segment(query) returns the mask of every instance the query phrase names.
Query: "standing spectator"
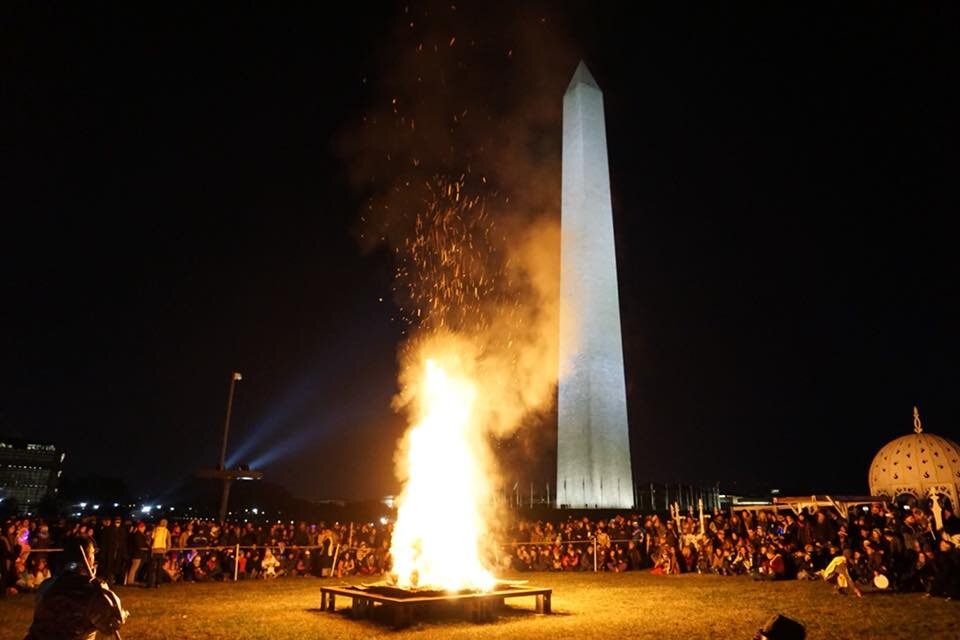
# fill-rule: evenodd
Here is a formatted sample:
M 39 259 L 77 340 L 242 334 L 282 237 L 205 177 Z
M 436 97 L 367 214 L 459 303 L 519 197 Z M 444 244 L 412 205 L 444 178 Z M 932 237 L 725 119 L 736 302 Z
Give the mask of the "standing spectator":
M 811 526 L 811 532 L 814 543 L 819 543 L 822 545 L 827 545 L 835 541 L 836 535 L 833 524 L 828 520 L 825 511 L 818 511 L 815 517 L 815 521 Z
M 600 552 L 605 553 L 611 548 L 611 538 L 603 526 L 603 521 L 601 520 L 598 526 L 598 532 L 596 538 Z
M 146 526 L 144 522 L 140 521 L 136 525 L 130 536 L 129 545 L 131 563 L 124 584 L 127 585 L 135 585 L 138 572 L 142 563 L 148 558 L 150 551 L 150 545 L 147 538 L 146 531 Z
M 298 523 L 296 533 L 295 533 L 293 542 L 295 546 L 301 547 L 309 545 L 309 538 L 306 523 L 302 521 Z
M 99 547 L 97 557 L 99 566 L 98 571 L 99 576 L 112 586 L 115 582 L 120 568 L 120 540 L 122 536 L 122 532 L 119 526 L 119 517 L 116 521 L 106 517 L 103 521 L 97 540 Z
M 52 547 L 50 529 L 47 523 L 41 521 L 38 526 L 33 540 L 32 545 L 35 550 L 42 550 Z
M 171 545 L 171 536 L 167 526 L 167 519 L 161 519 L 159 524 L 153 530 L 151 538 L 150 562 L 147 575 L 147 587 L 158 588 L 158 583 L 159 575 L 165 554 Z
M 181 549 L 187 548 L 190 544 L 192 540 L 194 530 L 193 527 L 193 522 L 186 524 L 186 527 L 182 531 L 179 536 L 178 545 Z

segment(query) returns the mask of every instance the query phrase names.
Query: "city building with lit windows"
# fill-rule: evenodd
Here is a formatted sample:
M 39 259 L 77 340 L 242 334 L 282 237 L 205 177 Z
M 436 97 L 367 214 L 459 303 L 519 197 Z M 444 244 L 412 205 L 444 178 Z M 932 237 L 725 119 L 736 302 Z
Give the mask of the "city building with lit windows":
M 0 436 L 0 500 L 15 500 L 21 509 L 36 505 L 47 496 L 56 494 L 65 454 L 59 451 L 55 445 Z

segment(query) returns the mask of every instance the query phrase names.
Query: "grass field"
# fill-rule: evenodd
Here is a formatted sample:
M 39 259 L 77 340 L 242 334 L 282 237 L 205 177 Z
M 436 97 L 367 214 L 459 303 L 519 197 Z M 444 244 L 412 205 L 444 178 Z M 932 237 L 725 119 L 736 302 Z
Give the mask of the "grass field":
M 532 610 L 532 598 L 517 600 L 497 622 L 478 625 L 462 621 L 419 622 L 402 632 L 371 622 L 356 622 L 345 615 L 319 612 L 319 586 L 334 582 L 308 578 L 216 584 L 178 584 L 155 590 L 117 589 L 131 616 L 123 631 L 124 639 L 240 639 L 397 638 L 548 638 L 552 640 L 607 638 L 750 638 L 770 615 L 779 611 L 806 624 L 809 638 L 878 638 L 907 639 L 960 638 L 960 603 L 908 594 L 872 593 L 860 599 L 838 595 L 824 582 L 793 582 L 763 583 L 744 578 L 696 576 L 659 577 L 646 572 L 621 574 L 524 574 L 510 577 L 529 579 L 532 585 L 554 588 L 552 616 L 536 615 Z M 22 640 L 31 620 L 33 597 L 20 596 L 0 599 L 0 640 Z M 338 599 L 338 607 L 348 606 L 348 600 Z

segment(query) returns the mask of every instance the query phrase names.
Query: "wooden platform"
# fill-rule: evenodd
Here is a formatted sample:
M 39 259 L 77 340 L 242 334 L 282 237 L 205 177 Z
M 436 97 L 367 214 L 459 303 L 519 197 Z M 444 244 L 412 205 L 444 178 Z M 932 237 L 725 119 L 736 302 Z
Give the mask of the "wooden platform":
M 331 612 L 336 611 L 336 597 L 341 596 L 351 599 L 351 616 L 360 619 L 370 617 L 376 609 L 384 608 L 395 628 L 404 628 L 412 623 L 416 612 L 443 607 L 459 607 L 467 618 L 475 622 L 484 622 L 494 620 L 496 610 L 502 608 L 508 598 L 535 597 L 535 609 L 537 613 L 550 614 L 552 590 L 547 588 L 500 586 L 489 592 L 450 593 L 419 595 L 414 592 L 387 595 L 361 586 L 321 587 L 321 610 Z

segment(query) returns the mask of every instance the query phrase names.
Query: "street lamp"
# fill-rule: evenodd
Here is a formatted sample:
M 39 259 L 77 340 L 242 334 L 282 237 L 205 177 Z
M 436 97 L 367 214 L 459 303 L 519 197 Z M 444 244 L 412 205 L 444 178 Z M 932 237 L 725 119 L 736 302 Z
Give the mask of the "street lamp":
M 225 422 L 219 466 L 221 470 L 225 468 L 225 464 L 228 436 L 236 383 L 242 380 L 242 374 L 235 371 L 232 375 L 228 396 Z
M 202 469 L 196 472 L 197 477 L 222 481 L 223 485 L 219 514 L 221 523 L 226 517 L 231 484 L 234 480 L 247 481 L 260 480 L 263 476 L 262 472 L 249 469 L 249 465 L 240 465 L 235 469 L 226 469 L 226 451 L 236 383 L 242 380 L 242 375 L 236 371 L 232 375 L 228 398 L 226 416 L 219 465 L 214 469 Z
M 226 455 L 228 436 L 232 411 L 232 407 L 235 391 L 236 383 L 243 379 L 240 372 L 233 372 L 230 384 L 228 397 L 224 430 L 221 452 L 218 469 L 222 471 L 226 470 Z M 224 478 L 224 482 L 219 513 L 221 523 L 225 519 L 230 490 L 231 480 L 228 478 Z

